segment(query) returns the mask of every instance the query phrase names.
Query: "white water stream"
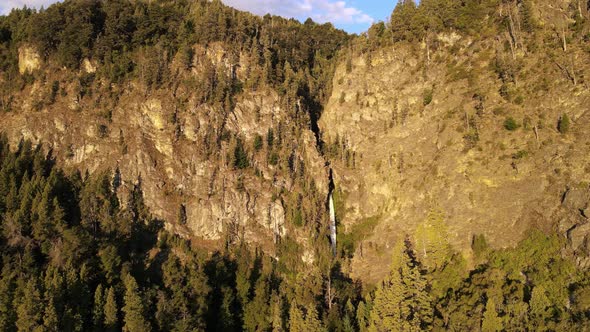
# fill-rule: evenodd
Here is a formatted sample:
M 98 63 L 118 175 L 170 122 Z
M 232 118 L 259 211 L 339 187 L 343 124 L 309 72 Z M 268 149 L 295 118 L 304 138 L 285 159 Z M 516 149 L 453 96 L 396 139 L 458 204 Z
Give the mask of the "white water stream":
M 333 253 L 336 254 L 336 221 L 334 204 L 333 197 L 332 193 L 330 193 L 329 197 L 329 201 L 330 223 L 330 236 L 332 247 Z

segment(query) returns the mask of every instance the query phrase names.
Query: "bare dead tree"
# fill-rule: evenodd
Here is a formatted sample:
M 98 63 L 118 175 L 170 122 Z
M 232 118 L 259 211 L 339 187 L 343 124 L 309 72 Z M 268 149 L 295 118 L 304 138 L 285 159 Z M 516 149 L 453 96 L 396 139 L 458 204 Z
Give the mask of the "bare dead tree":
M 553 62 L 558 66 L 558 67 L 574 85 L 577 85 L 577 81 L 573 68 L 573 58 L 572 60 L 572 69 L 567 68 L 566 66 L 561 64 L 554 60 Z

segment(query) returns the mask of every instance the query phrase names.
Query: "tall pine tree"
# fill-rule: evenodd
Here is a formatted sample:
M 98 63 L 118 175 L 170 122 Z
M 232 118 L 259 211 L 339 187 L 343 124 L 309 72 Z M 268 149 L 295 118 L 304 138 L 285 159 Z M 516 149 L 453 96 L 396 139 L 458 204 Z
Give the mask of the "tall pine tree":
M 93 318 L 93 324 L 96 330 L 102 330 L 104 320 L 105 298 L 102 284 L 99 284 L 96 289 L 94 297 Z
M 122 310 L 124 313 L 124 322 L 123 331 L 132 332 L 147 332 L 151 331 L 151 327 L 145 316 L 145 311 L 142 298 L 141 297 L 138 285 L 135 279 L 131 275 L 127 275 L 125 279 L 125 285 L 124 306 Z
M 376 291 L 370 318 L 369 332 L 419 330 L 428 329 L 433 320 L 433 311 L 430 297 L 428 293 L 429 289 L 428 283 L 421 271 L 420 266 L 411 247 L 410 241 L 406 239 L 405 241 L 399 241 L 394 248 L 390 275 L 380 286 Z
M 104 309 L 104 326 L 106 331 L 117 331 L 119 326 L 118 321 L 118 309 L 115 292 L 113 287 L 109 287 L 108 291 L 107 291 L 105 300 Z
M 42 318 L 41 316 L 43 312 L 41 298 L 35 279 L 30 279 L 24 286 L 22 293 L 22 298 L 17 297 L 14 301 L 18 300 L 16 328 L 19 332 L 40 331 L 42 330 L 42 323 L 41 325 Z

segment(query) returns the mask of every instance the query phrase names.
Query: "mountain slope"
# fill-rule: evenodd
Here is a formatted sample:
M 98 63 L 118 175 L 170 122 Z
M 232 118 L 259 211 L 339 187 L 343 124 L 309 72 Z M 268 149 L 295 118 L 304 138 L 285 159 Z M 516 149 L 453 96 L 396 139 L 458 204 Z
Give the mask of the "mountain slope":
M 534 32 L 519 31 L 521 40 L 515 50 L 510 47 L 511 37 L 509 28 L 501 24 L 492 32 L 499 37 L 476 37 L 466 31 L 442 32 L 428 36 L 422 43 L 409 43 L 405 40 L 392 44 L 389 35 L 358 41 L 339 64 L 334 79 L 333 92 L 320 121 L 327 154 L 332 163 L 336 187 L 343 199 L 338 212 L 343 228 L 353 235 L 363 229 L 370 228 L 355 239 L 355 246 L 347 248 L 353 256 L 353 275 L 375 281 L 388 274 L 389 248 L 407 234 L 413 234 L 432 211 L 442 212 L 448 229 L 448 241 L 468 259 L 472 257 L 471 247 L 475 236 L 482 234 L 496 248 L 512 247 L 524 238 L 527 229 L 534 228 L 557 232 L 570 240 L 570 250 L 579 253 L 581 266 L 588 266 L 588 249 L 585 242 L 589 183 L 587 126 L 589 119 L 590 96 L 587 79 L 590 68 L 586 28 L 568 33 L 568 47 L 564 49 L 558 35 L 553 35 L 554 18 L 547 13 L 558 9 L 548 9 L 539 3 Z M 566 117 L 568 122 L 567 130 L 561 123 Z M 376 42 L 384 45 L 377 48 L 370 45 Z M 516 19 L 524 16 L 517 10 Z
M 0 327 L 6 330 L 204 330 L 229 331 L 582 330 L 590 323 L 589 230 L 590 187 L 587 127 L 590 93 L 588 88 L 590 24 L 589 8 L 580 1 L 423 0 L 398 2 L 389 22 L 375 23 L 365 35 L 351 36 L 330 26 L 238 12 L 215 1 L 125 1 L 71 0 L 38 12 L 23 8 L 0 18 L 0 125 L 0 221 L 1 273 L 0 280 Z M 328 209 L 334 207 L 337 224 L 336 249 L 333 243 Z
M 331 26 L 267 16 L 263 18 L 229 8 L 216 1 L 144 3 L 81 1 L 54 5 L 39 14 L 28 10 L 16 11 L 2 20 L 6 57 L 3 65 L 2 124 L 14 147 L 22 138 L 45 144 L 59 161 L 75 169 L 92 172 L 109 169 L 122 179 L 121 196 L 141 180 L 146 201 L 155 215 L 166 221 L 169 229 L 186 237 L 196 237 L 215 248 L 221 243 L 247 240 L 272 251 L 277 238 L 288 236 L 306 238 L 321 231 L 326 218 L 323 206 L 328 188 L 327 170 L 316 146 L 317 119 L 329 87 L 333 69 L 332 60 L 348 36 Z M 73 35 L 84 40 L 82 44 L 71 40 L 72 29 L 82 29 Z M 47 26 L 47 30 L 37 30 L 37 26 Z

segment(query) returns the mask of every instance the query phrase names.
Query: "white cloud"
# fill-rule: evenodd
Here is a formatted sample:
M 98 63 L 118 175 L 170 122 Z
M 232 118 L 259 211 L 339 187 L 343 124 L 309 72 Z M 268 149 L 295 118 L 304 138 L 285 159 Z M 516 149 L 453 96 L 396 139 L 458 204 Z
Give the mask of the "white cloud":
M 0 14 L 9 14 L 12 8 L 21 8 L 25 6 L 36 8 L 40 8 L 42 6 L 47 7 L 51 4 L 57 2 L 57 0 L 0 0 Z
M 292 17 L 300 19 L 304 19 L 310 17 L 315 21 L 322 23 L 329 22 L 337 24 L 352 24 L 363 23 L 368 24 L 372 23 L 374 19 L 357 8 L 350 6 L 344 1 L 322 0 L 221 0 L 226 4 L 241 10 L 246 10 L 261 15 L 269 13 L 287 17 Z

